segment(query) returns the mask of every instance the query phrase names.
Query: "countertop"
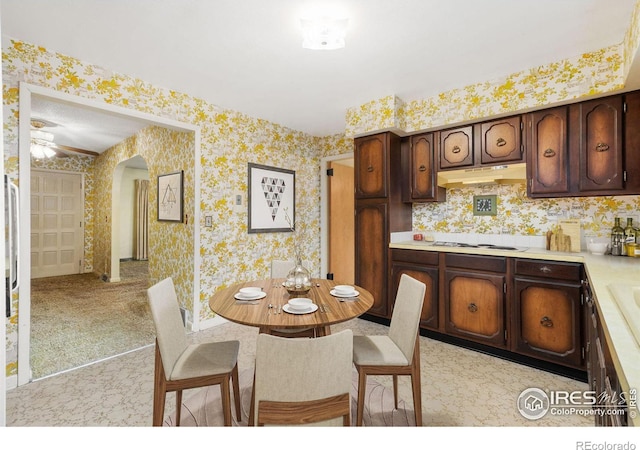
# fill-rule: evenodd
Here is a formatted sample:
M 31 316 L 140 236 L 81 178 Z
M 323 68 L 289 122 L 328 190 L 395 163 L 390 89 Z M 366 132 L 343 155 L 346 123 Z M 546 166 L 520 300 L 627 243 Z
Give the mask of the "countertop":
M 635 284 L 640 286 L 640 258 L 604 255 L 592 255 L 586 252 L 554 252 L 539 248 L 531 248 L 520 251 L 479 248 L 435 246 L 426 241 L 407 241 L 390 244 L 390 248 L 494 256 L 583 263 L 596 301 L 596 305 L 606 338 L 623 392 L 628 396 L 631 389 L 640 390 L 640 348 L 631 331 L 630 326 L 608 288 L 608 284 Z M 635 426 L 640 426 L 640 415 L 637 404 L 635 408 L 629 407 L 629 424 Z

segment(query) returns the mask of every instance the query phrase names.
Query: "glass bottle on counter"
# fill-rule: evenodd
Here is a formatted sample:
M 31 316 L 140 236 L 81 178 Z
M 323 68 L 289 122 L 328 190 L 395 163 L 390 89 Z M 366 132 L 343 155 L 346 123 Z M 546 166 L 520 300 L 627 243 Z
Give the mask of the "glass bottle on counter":
M 624 241 L 625 237 L 624 230 L 620 224 L 620 218 L 616 217 L 614 226 L 611 232 L 611 254 L 614 256 L 622 256 L 622 250 L 624 247 Z
M 633 226 L 633 218 L 627 218 L 627 223 L 624 229 L 625 241 L 622 254 L 627 256 L 628 254 L 627 244 L 635 244 L 636 240 L 636 230 Z M 629 256 L 636 256 L 632 252 Z

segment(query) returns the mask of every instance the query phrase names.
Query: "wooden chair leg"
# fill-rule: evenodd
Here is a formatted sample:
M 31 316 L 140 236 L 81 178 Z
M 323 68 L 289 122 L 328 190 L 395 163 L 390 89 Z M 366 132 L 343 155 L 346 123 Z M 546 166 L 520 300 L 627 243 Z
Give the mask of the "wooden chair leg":
M 166 398 L 166 381 L 158 346 L 156 341 L 155 361 L 154 378 L 153 414 L 152 421 L 152 426 L 162 426 L 164 415 L 164 410 Z
M 227 377 L 220 385 L 221 392 L 223 413 L 224 421 L 224 426 L 232 426 L 231 410 L 230 389 L 230 377 Z
M 414 351 L 413 359 L 412 363 L 411 378 L 413 398 L 416 426 L 422 426 L 422 416 L 421 393 L 421 383 L 420 360 L 419 339 L 417 336 Z
M 251 399 L 249 416 L 248 421 L 248 425 L 250 426 L 254 426 L 255 424 L 255 370 L 254 373 L 252 388 L 252 392 Z
M 394 403 L 394 409 L 398 410 L 398 378 L 397 374 L 392 376 L 393 380 L 393 385 Z
M 365 397 L 366 383 L 366 378 L 367 376 L 363 369 L 358 368 L 358 392 L 357 405 L 356 426 L 362 426 L 363 422 L 363 417 Z
M 233 385 L 234 399 L 235 406 L 236 410 L 236 417 L 238 422 L 242 422 L 241 409 L 240 398 L 239 379 L 237 363 L 232 372 L 231 379 Z
M 182 390 L 177 390 L 176 393 L 176 426 L 180 426 L 181 415 L 182 401 Z

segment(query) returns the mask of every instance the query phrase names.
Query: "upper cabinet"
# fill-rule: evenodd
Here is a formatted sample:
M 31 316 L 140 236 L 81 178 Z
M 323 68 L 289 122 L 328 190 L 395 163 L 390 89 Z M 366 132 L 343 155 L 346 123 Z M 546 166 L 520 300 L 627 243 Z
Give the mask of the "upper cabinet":
M 388 196 L 388 175 L 389 153 L 391 134 L 385 133 L 355 139 L 355 194 L 356 198 L 384 198 Z
M 402 143 L 403 170 L 405 177 L 410 182 L 404 184 L 403 201 L 408 202 L 421 202 L 444 201 L 446 197 L 446 192 L 445 188 L 437 186 L 436 160 L 437 152 L 435 147 L 438 143 L 434 137 L 434 133 L 426 133 L 412 136 Z
M 637 162 L 640 149 L 640 130 L 636 124 L 640 124 L 640 93 L 633 93 L 597 99 L 527 114 L 525 118 L 527 134 L 526 144 L 527 148 L 528 196 L 533 197 L 593 196 L 635 194 L 640 193 L 640 174 L 635 175 L 640 169 L 640 162 Z
M 481 124 L 481 143 L 480 164 L 491 164 L 513 162 L 519 162 L 523 160 L 523 148 L 521 144 L 521 115 L 484 123 Z
M 568 142 L 567 133 L 568 107 L 561 107 L 532 113 L 527 118 L 530 131 L 529 135 L 530 141 L 528 145 L 528 178 L 530 182 L 530 192 L 538 194 L 553 194 L 569 191 L 569 179 Z
M 522 131 L 521 115 L 485 122 L 439 132 L 439 170 L 444 170 L 519 162 L 524 162 L 524 148 L 521 141 Z
M 578 154 L 579 166 L 578 191 L 583 192 L 589 191 L 620 190 L 624 188 L 622 133 L 623 111 L 623 96 L 616 96 L 607 98 L 584 102 L 579 104 L 580 114 L 580 141 Z
M 439 169 L 447 169 L 471 166 L 474 164 L 473 143 L 473 126 L 464 127 L 440 132 L 440 148 Z

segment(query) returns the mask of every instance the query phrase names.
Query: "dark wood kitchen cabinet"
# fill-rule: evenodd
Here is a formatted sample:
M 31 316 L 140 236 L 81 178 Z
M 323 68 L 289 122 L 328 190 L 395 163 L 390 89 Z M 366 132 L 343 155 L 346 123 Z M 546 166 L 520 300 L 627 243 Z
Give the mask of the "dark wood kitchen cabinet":
M 588 378 L 589 390 L 595 392 L 596 396 L 601 402 L 593 408 L 616 410 L 616 413 L 594 414 L 596 426 L 628 426 L 628 407 L 623 388 L 620 384 L 602 325 L 600 321 L 595 298 L 590 288 L 589 281 L 585 280 L 583 284 L 584 312 L 584 334 L 585 360 Z
M 569 192 L 569 162 L 568 139 L 568 106 L 530 113 L 525 119 L 529 128 L 528 139 L 529 137 L 527 156 L 528 160 L 527 169 L 527 177 L 530 181 L 530 195 L 543 194 L 561 194 Z
M 437 151 L 435 147 L 438 143 L 437 139 L 434 139 L 434 133 L 426 133 L 412 136 L 405 140 L 402 145 L 403 171 L 407 180 L 403 194 L 404 201 L 414 203 L 421 202 L 444 201 L 446 198 L 446 188 L 437 186 L 437 174 L 436 163 Z
M 618 195 L 640 194 L 640 126 L 640 92 L 636 92 L 617 95 L 535 112 L 527 114 L 525 119 L 527 132 L 526 147 L 527 160 L 528 196 L 534 198 Z
M 392 133 L 383 133 L 354 139 L 355 205 L 355 283 L 371 292 L 374 298 L 374 305 L 367 313 L 389 319 L 391 310 L 388 300 L 388 284 L 390 251 L 389 246 L 391 232 L 411 231 L 412 221 L 412 205 L 402 201 L 402 172 L 400 138 Z
M 445 330 L 448 334 L 495 347 L 506 348 L 506 315 L 505 308 L 506 286 L 506 258 L 500 257 L 458 254 L 445 254 L 444 286 Z
M 354 155 L 355 167 L 355 194 L 357 199 L 372 198 L 386 198 L 389 194 L 389 190 L 390 152 L 400 151 L 400 138 L 390 133 L 384 133 L 355 139 L 355 151 Z
M 580 116 L 580 139 L 578 155 L 579 167 L 578 188 L 579 192 L 599 192 L 624 189 L 623 144 L 623 95 L 616 96 L 583 102 L 579 104 Z
M 512 342 L 513 350 L 519 353 L 578 369 L 584 369 L 581 308 L 582 264 L 575 263 L 554 262 L 516 258 L 514 272 L 514 305 L 513 326 L 514 334 Z
M 440 150 L 439 159 L 439 169 L 449 169 L 467 167 L 474 165 L 473 140 L 473 126 L 468 126 L 439 132 Z
M 427 252 L 412 250 L 393 249 L 391 259 L 391 270 L 389 290 L 389 296 L 391 307 L 393 307 L 401 275 L 406 274 L 422 282 L 426 285 L 426 289 L 424 301 L 420 319 L 420 327 L 438 331 L 438 302 L 439 296 L 438 269 L 439 257 L 437 252 Z
M 524 160 L 524 153 L 521 141 L 522 123 L 520 115 L 483 123 L 480 125 L 481 131 L 480 160 L 480 164 L 491 164 L 521 162 Z

